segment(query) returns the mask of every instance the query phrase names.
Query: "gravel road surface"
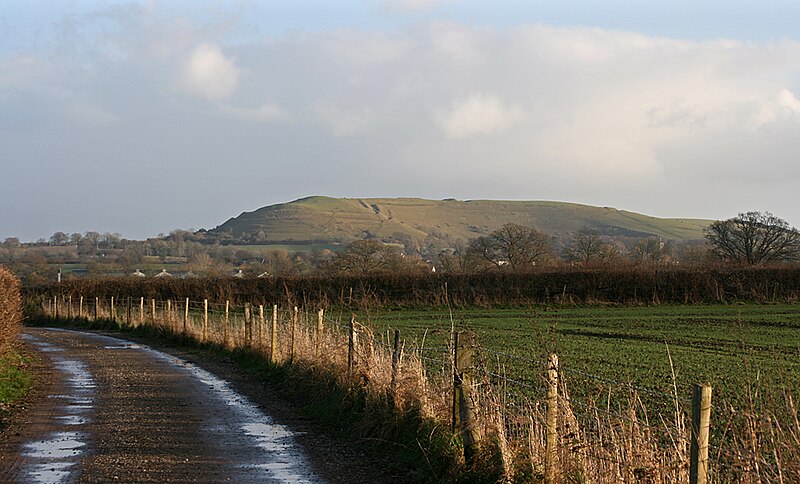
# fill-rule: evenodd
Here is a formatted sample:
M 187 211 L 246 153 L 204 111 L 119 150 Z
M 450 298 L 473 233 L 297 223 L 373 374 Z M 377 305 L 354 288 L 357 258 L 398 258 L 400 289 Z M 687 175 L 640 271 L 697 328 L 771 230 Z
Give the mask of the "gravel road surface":
M 104 335 L 66 330 L 29 328 L 24 332 L 27 343 L 44 354 L 51 363 L 42 378 L 36 399 L 24 413 L 24 424 L 15 426 L 11 436 L 5 439 L 0 457 L 0 482 L 40 483 L 103 482 L 171 483 L 230 482 L 325 482 L 297 442 L 298 435 L 278 423 L 248 399 L 235 391 L 229 383 L 183 359 L 154 350 L 144 345 Z

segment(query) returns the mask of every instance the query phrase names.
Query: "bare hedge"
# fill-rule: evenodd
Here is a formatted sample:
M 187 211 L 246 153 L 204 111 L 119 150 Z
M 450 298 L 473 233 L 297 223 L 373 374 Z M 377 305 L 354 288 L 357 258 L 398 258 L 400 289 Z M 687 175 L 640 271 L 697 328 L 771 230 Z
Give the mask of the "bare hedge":
M 16 343 L 21 329 L 22 319 L 20 292 L 20 281 L 9 270 L 4 267 L 0 266 L 0 357 L 4 356 Z
M 323 307 L 333 305 L 360 307 L 368 306 L 436 306 L 448 303 L 460 306 L 482 306 L 567 303 L 572 304 L 608 303 L 613 304 L 681 304 L 786 301 L 797 301 L 800 297 L 800 266 L 783 267 L 679 269 L 673 268 L 645 269 L 544 271 L 533 273 L 490 273 L 465 275 L 415 274 L 383 274 L 367 276 L 341 276 L 329 277 L 309 276 L 286 278 L 141 279 L 132 277 L 113 279 L 82 279 L 56 284 L 27 288 L 29 296 L 50 297 L 56 294 L 68 297 L 132 298 L 177 299 L 190 298 L 194 301 L 205 298 L 217 302 L 229 300 L 235 303 L 319 305 Z

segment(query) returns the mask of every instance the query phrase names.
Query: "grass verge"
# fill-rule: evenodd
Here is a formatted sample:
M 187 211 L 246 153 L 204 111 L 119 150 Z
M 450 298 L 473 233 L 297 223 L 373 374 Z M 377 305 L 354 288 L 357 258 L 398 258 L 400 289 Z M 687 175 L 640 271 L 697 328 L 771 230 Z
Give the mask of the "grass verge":
M 0 358 L 0 429 L 2 426 L 2 422 L 8 415 L 16 402 L 23 398 L 31 388 L 33 379 L 31 374 L 28 368 L 32 362 L 31 358 L 16 353 L 12 353 Z

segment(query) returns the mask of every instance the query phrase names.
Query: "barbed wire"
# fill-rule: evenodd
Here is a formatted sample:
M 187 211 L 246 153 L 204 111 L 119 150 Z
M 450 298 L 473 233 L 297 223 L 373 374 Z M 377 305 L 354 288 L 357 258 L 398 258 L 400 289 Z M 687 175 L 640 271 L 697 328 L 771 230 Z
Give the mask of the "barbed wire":
M 502 375 L 491 372 L 486 372 L 485 374 L 499 379 L 505 382 L 509 382 L 518 386 L 534 390 L 534 392 L 546 395 L 547 391 L 541 388 L 525 382 L 511 378 L 505 375 Z
M 583 371 L 560 365 L 560 371 L 580 375 L 590 379 L 617 386 L 624 387 L 644 393 L 671 399 L 676 399 L 684 403 L 691 403 L 691 399 L 670 394 L 654 390 L 633 385 L 632 383 L 619 381 L 596 375 Z

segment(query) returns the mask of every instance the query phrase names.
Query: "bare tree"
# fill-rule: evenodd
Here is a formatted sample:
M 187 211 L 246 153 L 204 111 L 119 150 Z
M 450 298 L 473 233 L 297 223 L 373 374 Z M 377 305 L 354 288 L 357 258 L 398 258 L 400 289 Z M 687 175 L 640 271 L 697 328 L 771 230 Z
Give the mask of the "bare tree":
M 69 240 L 68 236 L 65 232 L 58 231 L 51 236 L 49 240 L 51 245 L 57 245 L 55 246 L 65 245 Z
M 670 261 L 673 254 L 673 245 L 671 241 L 663 242 L 660 238 L 651 237 L 649 238 L 641 239 L 630 249 L 630 257 L 633 262 L 641 264 L 662 264 Z
M 547 235 L 529 227 L 512 223 L 508 223 L 487 236 L 479 237 L 470 242 L 468 248 L 468 258 L 490 264 L 498 268 L 506 266 L 510 269 L 515 271 L 529 269 L 550 259 L 553 253 L 550 239 Z
M 792 261 L 800 259 L 800 233 L 796 228 L 792 227 L 784 220 L 768 212 L 751 211 L 746 213 L 741 213 L 736 217 L 726 220 L 713 222 L 710 226 L 705 229 L 705 235 L 717 256 L 730 261 L 752 265 L 781 261 Z
M 585 227 L 575 233 L 572 243 L 564 252 L 564 259 L 575 262 L 583 266 L 589 266 L 600 263 L 606 263 L 615 260 L 619 255 L 619 251 L 616 246 L 604 239 L 596 230 Z
M 371 239 L 353 241 L 344 251 L 337 253 L 331 261 L 331 268 L 336 271 L 357 274 L 363 274 L 401 271 L 407 269 L 410 264 L 405 263 L 399 247 L 385 244 L 377 240 Z

